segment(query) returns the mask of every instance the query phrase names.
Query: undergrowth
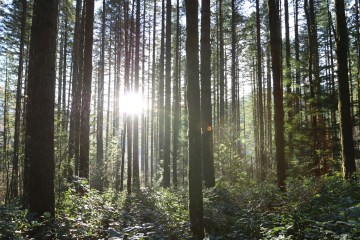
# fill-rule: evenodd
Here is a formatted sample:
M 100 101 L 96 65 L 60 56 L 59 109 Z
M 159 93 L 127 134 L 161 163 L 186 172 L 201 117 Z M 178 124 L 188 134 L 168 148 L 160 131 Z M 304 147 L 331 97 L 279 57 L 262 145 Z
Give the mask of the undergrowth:
M 287 192 L 279 191 L 275 185 L 267 182 L 260 184 L 250 181 L 245 184 L 233 184 L 224 181 L 218 182 L 216 187 L 204 190 L 204 217 L 207 239 L 360 239 L 360 183 L 356 181 L 349 182 L 336 175 L 319 178 L 287 179 Z M 79 180 L 68 186 L 58 200 L 55 219 L 44 216 L 41 221 L 31 221 L 27 219 L 27 212 L 14 205 L 0 206 L 0 239 L 29 239 L 30 235 L 37 239 L 106 239 L 110 238 L 127 239 L 192 239 L 189 231 L 187 190 L 181 187 L 177 190 L 157 188 L 149 189 L 143 189 L 130 195 L 110 191 L 101 193 L 89 188 L 86 182 Z

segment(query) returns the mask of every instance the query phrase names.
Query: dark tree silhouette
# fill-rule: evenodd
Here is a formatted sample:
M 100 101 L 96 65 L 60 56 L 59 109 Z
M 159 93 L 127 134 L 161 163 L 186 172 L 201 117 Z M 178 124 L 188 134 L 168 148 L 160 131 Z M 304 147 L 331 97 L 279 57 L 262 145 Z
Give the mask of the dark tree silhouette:
M 188 116 L 189 158 L 189 203 L 190 225 L 191 230 L 196 239 L 204 239 L 203 207 L 202 180 L 201 148 L 201 127 L 199 124 L 201 119 L 200 112 L 200 100 L 199 77 L 199 55 L 198 50 L 199 46 L 198 21 L 198 0 L 185 0 L 186 12 L 186 31 L 187 35 L 186 42 L 186 52 L 187 60 L 186 64 L 187 68 L 187 96 Z
M 57 0 L 35 0 L 34 5 L 31 32 L 30 53 L 28 79 L 28 95 L 26 109 L 26 140 L 24 189 L 25 195 L 25 207 L 29 209 L 29 216 L 38 217 L 46 212 L 54 216 L 55 212 L 54 175 L 55 170 L 54 159 L 54 112 L 55 90 L 55 65 L 57 22 L 58 8 L 58 4 Z

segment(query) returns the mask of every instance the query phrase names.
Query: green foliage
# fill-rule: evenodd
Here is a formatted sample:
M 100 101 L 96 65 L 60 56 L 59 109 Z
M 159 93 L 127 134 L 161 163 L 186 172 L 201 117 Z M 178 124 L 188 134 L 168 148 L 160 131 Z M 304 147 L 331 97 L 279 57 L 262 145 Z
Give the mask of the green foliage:
M 247 185 L 219 184 L 214 188 L 204 192 L 205 216 L 206 230 L 213 239 L 345 239 L 359 239 L 360 209 L 360 182 L 347 182 L 339 176 L 331 176 L 320 179 L 313 178 L 295 179 L 287 179 L 287 192 L 281 192 L 274 184 L 268 183 L 258 185 L 247 181 Z
M 216 187 L 204 190 L 204 216 L 205 228 L 209 239 L 346 239 L 360 239 L 360 183 L 357 179 L 351 182 L 343 180 L 339 175 L 320 178 L 289 178 L 287 182 L 287 192 L 282 192 L 272 182 L 265 182 L 260 185 L 250 179 L 239 184 L 234 184 L 229 181 L 218 182 Z M 13 205 L 0 207 L 0 239 L 28 239 L 30 234 L 38 238 L 63 239 L 90 239 L 109 238 L 148 239 L 191 239 L 189 230 L 187 192 L 185 187 L 177 190 L 157 188 L 141 190 L 130 195 L 124 193 L 106 192 L 101 195 L 96 191 L 89 188 L 85 180 L 77 179 L 63 194 L 57 205 L 57 213 L 54 220 L 45 215 L 40 221 L 32 221 L 27 218 L 27 212 Z

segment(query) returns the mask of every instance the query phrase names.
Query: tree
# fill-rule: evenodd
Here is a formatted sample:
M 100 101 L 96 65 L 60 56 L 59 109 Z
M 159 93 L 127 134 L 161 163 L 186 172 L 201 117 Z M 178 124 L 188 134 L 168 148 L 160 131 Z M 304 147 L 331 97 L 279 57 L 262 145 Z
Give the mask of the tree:
M 186 14 L 186 32 L 187 36 L 186 40 L 187 72 L 187 91 L 188 125 L 189 169 L 189 203 L 190 225 L 191 230 L 196 239 L 204 239 L 203 207 L 202 182 L 201 145 L 201 131 L 199 123 L 201 119 L 200 112 L 200 100 L 199 77 L 198 28 L 198 1 L 190 0 L 185 0 Z
M 260 11 L 260 7 L 259 0 L 256 0 L 256 26 L 257 32 L 256 36 L 257 48 L 257 75 L 258 99 L 257 103 L 258 107 L 257 112 L 258 110 L 258 119 L 259 135 L 258 133 L 259 140 L 259 144 L 260 170 L 260 180 L 263 181 L 266 179 L 266 160 L 264 151 L 264 128 L 263 105 L 263 93 L 262 70 L 262 53 L 261 40 Z
M 178 158 L 179 140 L 180 116 L 180 96 L 179 92 L 180 84 L 180 80 L 179 76 L 180 70 L 179 62 L 180 36 L 180 11 L 179 0 L 177 0 L 176 3 L 177 14 L 176 17 L 176 29 L 175 52 L 175 67 L 174 72 L 173 95 L 173 119 L 174 117 L 173 124 L 173 162 L 172 160 L 173 166 L 173 183 L 176 188 L 178 183 L 177 164 Z
M 19 55 L 18 74 L 17 84 L 16 97 L 15 119 L 14 140 L 14 148 L 12 177 L 11 186 L 11 197 L 18 197 L 18 190 L 19 186 L 18 182 L 19 178 L 19 148 L 20 136 L 21 100 L 22 82 L 23 74 L 24 56 L 25 34 L 26 20 L 27 8 L 27 4 L 26 0 L 22 0 L 21 28 L 20 37 Z
M 85 178 L 89 179 L 89 135 L 90 127 L 89 129 L 90 113 L 91 90 L 92 74 L 92 60 L 93 38 L 94 7 L 94 0 L 87 0 L 85 7 L 86 16 L 85 21 L 85 31 L 84 54 L 84 69 L 83 78 L 81 114 L 80 139 L 80 153 L 79 172 L 79 176 Z
M 200 72 L 201 78 L 201 107 L 202 129 L 202 153 L 203 175 L 203 179 L 206 187 L 215 187 L 215 171 L 214 167 L 213 144 L 212 110 L 211 91 L 211 62 L 210 29 L 210 0 L 202 0 L 201 21 L 201 68 Z
M 55 212 L 54 175 L 55 170 L 54 161 L 54 115 L 55 87 L 56 43 L 57 23 L 58 7 L 57 0 L 34 0 L 34 6 L 31 32 L 30 53 L 28 79 L 28 96 L 26 108 L 26 129 L 25 176 L 26 183 L 24 183 L 26 195 L 25 207 L 29 209 L 30 215 L 37 218 L 47 212 L 54 216 Z
M 270 40 L 271 47 L 272 69 L 273 84 L 274 108 L 275 135 L 276 155 L 277 175 L 278 187 L 285 190 L 286 166 L 286 162 L 284 150 L 284 115 L 283 104 L 282 75 L 281 50 L 281 35 L 280 31 L 281 29 L 279 9 L 279 0 L 268 0 Z
M 72 82 L 72 97 L 70 118 L 69 137 L 69 159 L 75 158 L 74 169 L 75 175 L 78 175 L 79 161 L 79 126 L 80 122 L 81 89 L 82 79 L 80 70 L 82 65 L 81 62 L 82 48 L 83 46 L 82 41 L 81 20 L 80 16 L 81 12 L 82 0 L 76 0 L 75 21 L 75 26 L 73 40 L 73 59 L 72 57 L 73 64 L 72 75 L 73 73 Z
M 165 69 L 166 73 L 165 86 L 165 117 L 164 140 L 164 164 L 163 183 L 163 187 L 168 188 L 170 185 L 170 146 L 171 140 L 170 142 L 171 128 L 171 12 L 172 8 L 171 4 L 171 0 L 167 0 L 166 5 L 166 56 Z
M 104 95 L 105 61 L 105 4 L 105 0 L 103 0 L 102 16 L 101 39 L 100 73 L 98 85 L 98 89 L 97 122 L 96 138 L 97 140 L 97 148 L 96 171 L 95 173 L 96 179 L 94 183 L 97 190 L 102 191 L 103 187 L 103 181 L 102 183 L 104 164 L 104 159 L 103 136 L 103 125 Z
M 339 85 L 338 94 L 339 108 L 341 144 L 343 167 L 344 177 L 348 179 L 353 177 L 356 170 L 353 136 L 352 133 L 352 124 L 350 108 L 349 77 L 348 79 L 348 67 L 347 63 L 348 57 L 348 39 L 347 26 L 346 22 L 344 0 L 335 0 L 336 24 L 336 51 L 337 57 L 338 79 L 338 87 Z
M 134 126 L 133 133 L 133 187 L 138 188 L 140 187 L 139 168 L 139 132 L 138 115 L 136 114 L 133 118 L 133 128 Z M 140 54 L 139 52 L 140 46 L 140 0 L 136 0 L 136 18 L 135 41 L 135 75 L 134 82 L 135 92 L 138 93 L 139 91 L 139 64 L 140 58 L 139 60 Z

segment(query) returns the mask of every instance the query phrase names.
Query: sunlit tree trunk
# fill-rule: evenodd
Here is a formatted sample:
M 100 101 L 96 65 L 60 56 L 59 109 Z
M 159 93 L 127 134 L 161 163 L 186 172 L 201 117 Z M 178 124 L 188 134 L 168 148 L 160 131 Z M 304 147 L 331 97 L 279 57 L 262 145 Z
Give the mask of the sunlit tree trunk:
M 105 7 L 105 0 L 103 0 L 102 5 L 102 14 L 101 37 L 101 42 L 100 65 L 100 74 L 98 84 L 98 91 L 97 114 L 97 124 L 96 135 L 97 145 L 96 166 L 94 184 L 93 183 L 94 188 L 100 191 L 104 190 L 103 189 L 104 165 L 104 158 L 103 135 L 103 128 L 104 94 L 104 89 L 105 67 L 105 16 L 106 12 Z
M 161 14 L 162 12 L 161 27 L 161 32 L 160 53 L 159 72 L 158 98 L 158 103 L 157 107 L 158 111 L 158 136 L 159 142 L 158 140 L 159 147 L 158 145 L 159 155 L 159 160 L 158 164 L 160 164 L 160 162 L 164 160 L 164 59 L 165 55 L 164 51 L 165 47 L 165 0 L 162 0 L 162 9 Z M 156 169 L 154 173 L 157 173 Z
M 153 13 L 153 26 L 152 47 L 152 57 L 151 78 L 152 82 L 151 91 L 151 99 L 152 99 L 151 103 L 152 109 L 155 109 L 155 97 L 156 79 L 155 81 L 156 73 L 156 61 L 155 57 L 156 49 L 156 11 L 157 9 L 156 0 L 154 0 Z M 154 165 L 156 161 L 154 161 L 155 155 L 155 150 L 154 148 L 155 146 L 154 142 L 156 138 L 155 135 L 155 121 L 156 123 L 154 111 L 152 111 L 151 114 L 151 124 L 150 143 L 151 141 L 150 150 L 150 185 L 151 187 L 154 179 Z
M 338 93 L 340 124 L 341 145 L 344 177 L 348 179 L 353 177 L 356 170 L 353 136 L 352 133 L 352 124 L 350 108 L 350 103 L 349 82 L 347 61 L 348 57 L 346 49 L 348 49 L 348 37 L 345 10 L 344 0 L 335 0 L 336 24 L 336 52 L 337 56 L 338 82 L 339 91 Z
M 137 189 L 140 187 L 139 166 L 139 117 L 136 113 L 133 117 L 133 188 Z M 136 20 L 135 27 L 135 64 L 134 68 L 135 72 L 134 81 L 134 91 L 139 94 L 139 73 L 140 69 L 139 65 L 140 59 L 140 7 L 140 0 L 136 0 L 136 17 L 135 22 Z

